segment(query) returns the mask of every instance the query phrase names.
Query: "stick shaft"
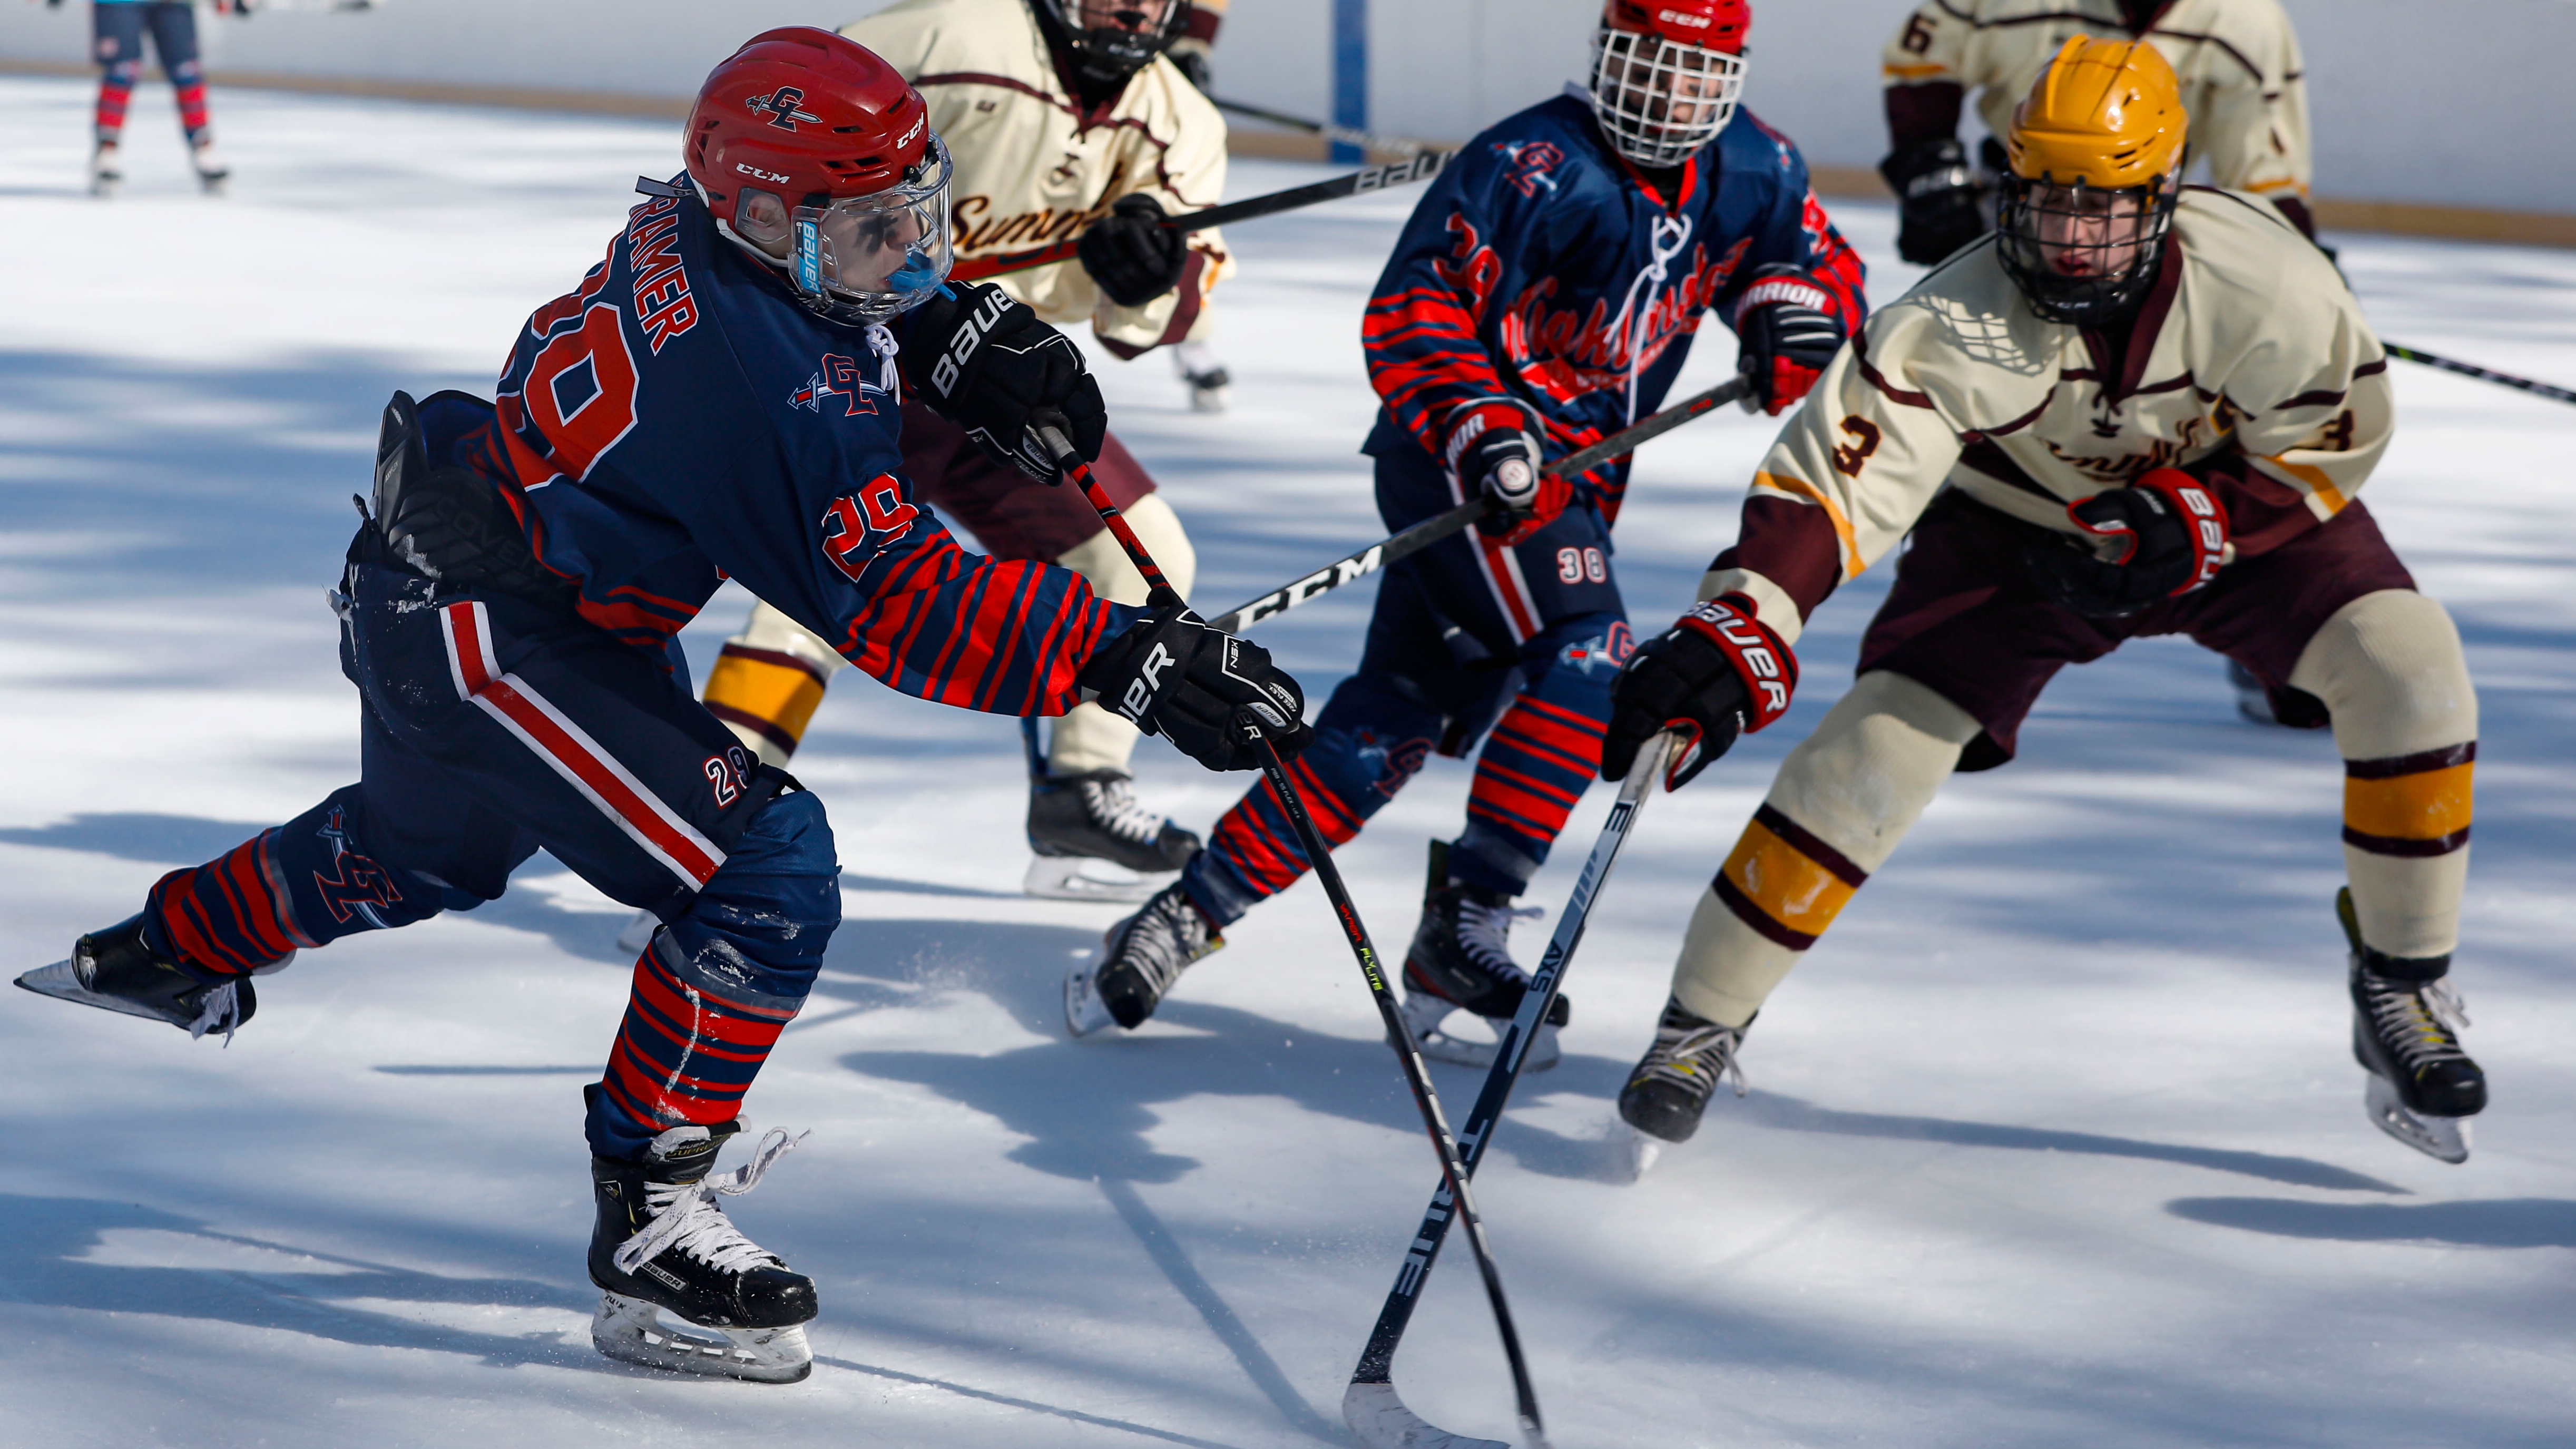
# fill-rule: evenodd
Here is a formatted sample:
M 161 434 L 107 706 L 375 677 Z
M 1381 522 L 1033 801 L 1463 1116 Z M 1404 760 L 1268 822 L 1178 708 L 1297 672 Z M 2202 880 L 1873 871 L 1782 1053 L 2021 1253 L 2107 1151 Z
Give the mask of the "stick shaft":
M 1039 428 L 1041 440 L 1054 456 L 1057 465 L 1077 485 L 1149 586 L 1149 603 L 1155 607 L 1181 604 L 1180 598 L 1120 510 L 1111 500 L 1061 429 L 1047 426 Z
M 1212 628 L 1238 633 L 1251 624 L 1286 611 L 1376 571 L 1469 527 L 1485 514 L 1488 504 L 1480 497 L 1418 523 L 1340 559 L 1295 582 L 1211 619 Z M 1687 399 L 1549 465 L 1546 472 L 1561 477 L 1579 475 L 1745 395 L 1750 389 L 1750 379 L 1738 377 Z
M 2401 359 L 2461 375 L 2477 378 L 2563 402 L 2576 403 L 2576 390 L 2545 383 L 2434 355 L 2410 348 L 2382 342 L 2386 352 Z
M 1660 734 L 1641 751 L 1625 780 L 1513 1020 L 1500 1039 L 1496 1059 L 1472 1108 L 1461 1143 L 1462 1170 L 1471 1177 L 1490 1143 L 1539 1026 L 1560 991 L 1562 981 L 1588 925 L 1588 917 L 1668 755 L 1672 737 Z M 1448 1230 L 1445 1180 L 1424 1216 L 1352 1377 L 1354 1383 L 1391 1383 L 1392 1360 Z

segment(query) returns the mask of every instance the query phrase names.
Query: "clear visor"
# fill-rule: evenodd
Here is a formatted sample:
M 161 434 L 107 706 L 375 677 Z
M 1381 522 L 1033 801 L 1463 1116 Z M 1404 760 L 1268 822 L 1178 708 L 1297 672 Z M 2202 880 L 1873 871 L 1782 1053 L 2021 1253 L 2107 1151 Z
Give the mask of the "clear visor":
M 924 301 L 948 277 L 953 261 L 950 215 L 951 158 L 939 136 L 931 134 L 917 180 L 874 193 L 793 208 L 790 273 L 797 290 L 831 315 L 880 322 Z
M 1660 168 L 1678 165 L 1712 141 L 1731 120 L 1741 97 L 1746 64 L 1738 55 L 1605 26 L 1596 31 L 1591 96 L 1595 117 L 1619 153 L 1640 166 Z

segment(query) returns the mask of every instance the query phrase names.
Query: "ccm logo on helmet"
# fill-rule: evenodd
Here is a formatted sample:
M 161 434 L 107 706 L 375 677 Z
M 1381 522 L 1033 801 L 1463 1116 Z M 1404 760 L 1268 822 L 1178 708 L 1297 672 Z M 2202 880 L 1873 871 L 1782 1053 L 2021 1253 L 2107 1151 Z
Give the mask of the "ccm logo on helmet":
M 1714 24 L 1713 18 L 1705 15 L 1694 15 L 1670 9 L 1665 9 L 1658 12 L 1658 20 L 1663 23 L 1690 27 L 1707 28 Z
M 799 121 L 818 122 L 822 117 L 799 108 L 804 98 L 804 92 L 798 87 L 781 87 L 772 93 L 751 98 L 745 105 L 755 114 L 768 114 L 770 126 L 795 132 Z
M 905 132 L 896 142 L 896 149 L 900 150 L 907 146 L 926 129 L 927 115 L 926 109 L 922 116 L 916 120 L 914 126 Z
M 761 180 L 781 184 L 787 183 L 791 178 L 785 174 L 768 172 L 745 163 L 738 163 L 735 167 L 736 172 Z

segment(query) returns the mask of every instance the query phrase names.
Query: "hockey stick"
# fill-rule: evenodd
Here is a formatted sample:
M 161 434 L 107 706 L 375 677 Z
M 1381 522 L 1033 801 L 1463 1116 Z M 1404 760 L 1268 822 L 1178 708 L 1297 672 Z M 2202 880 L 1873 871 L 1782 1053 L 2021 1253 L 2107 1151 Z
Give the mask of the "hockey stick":
M 1312 820 L 1275 747 L 1259 724 L 1246 718 L 1240 727 L 1260 752 L 1262 773 L 1286 812 L 1355 955 L 1441 1163 L 1444 1186 L 1466 1226 L 1508 1360 L 1521 1422 L 1533 1449 L 1546 1449 L 1543 1426 L 1518 1336 L 1479 1213 L 1474 1206 L 1458 1144 L 1450 1132 L 1433 1083 L 1326 842 Z M 1150 607 L 1178 608 L 1182 601 L 1060 427 L 1040 425 L 1039 435 L 1059 470 L 1077 485 L 1148 583 Z
M 1504 1035 L 1461 1137 L 1464 1172 L 1471 1177 L 1493 1135 L 1541 1021 L 1550 1010 L 1613 865 L 1669 755 L 1673 736 L 1663 733 L 1648 742 L 1632 765 L 1516 1013 Z M 1449 1434 L 1420 1419 L 1403 1404 L 1391 1381 L 1392 1360 L 1452 1221 L 1446 1181 L 1433 1195 L 1348 1386 L 1343 1405 L 1345 1421 L 1360 1440 L 1374 1449 L 1509 1449 L 1508 1445 Z
M 1416 140 L 1393 137 L 1309 119 L 1211 95 L 1209 100 L 1221 110 L 1268 123 L 1322 137 L 1328 140 L 1388 154 L 1414 156 L 1437 150 L 1432 144 Z
M 1427 152 L 1410 159 L 1370 168 L 1317 182 L 1168 217 L 1161 225 L 1170 230 L 1187 233 L 1276 214 L 1335 199 L 1428 180 L 1442 170 L 1451 153 Z M 956 262 L 949 275 L 955 280 L 976 281 L 1076 259 L 1078 242 L 1067 240 L 1033 251 Z
M 2576 403 L 2576 390 L 2561 387 L 2445 358 L 2383 341 L 2384 350 L 2392 356 L 2437 369 L 2489 381 L 2561 402 Z
M 1211 626 L 1233 634 L 1385 567 L 1465 529 L 1484 516 L 1488 503 L 1480 497 L 1423 521 L 1334 562 L 1296 582 L 1211 619 Z M 1547 466 L 1547 473 L 1560 477 L 1577 476 L 1707 413 L 1747 395 L 1752 382 L 1741 376 L 1687 399 Z

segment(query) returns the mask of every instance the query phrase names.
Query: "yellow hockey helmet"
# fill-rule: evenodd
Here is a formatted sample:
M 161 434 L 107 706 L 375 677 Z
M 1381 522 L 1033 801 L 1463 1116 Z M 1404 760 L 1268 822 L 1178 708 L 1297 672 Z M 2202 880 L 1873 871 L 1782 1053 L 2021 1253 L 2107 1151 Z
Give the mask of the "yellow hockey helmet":
M 2155 46 L 2139 40 L 2102 40 L 2080 35 L 2067 40 L 2017 108 L 2004 145 L 2008 160 L 1998 230 L 1999 257 L 2036 311 L 2052 320 L 2091 326 L 2115 322 L 2143 298 L 2155 275 L 2178 196 L 2188 123 L 2175 73 Z
M 2015 175 L 2027 181 L 2079 182 L 2107 190 L 2160 184 L 2180 160 L 2191 121 L 2182 108 L 2182 84 L 2160 50 L 2142 40 L 2099 40 L 2080 34 L 2062 45 L 2014 114 L 2003 148 Z

